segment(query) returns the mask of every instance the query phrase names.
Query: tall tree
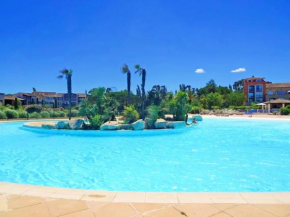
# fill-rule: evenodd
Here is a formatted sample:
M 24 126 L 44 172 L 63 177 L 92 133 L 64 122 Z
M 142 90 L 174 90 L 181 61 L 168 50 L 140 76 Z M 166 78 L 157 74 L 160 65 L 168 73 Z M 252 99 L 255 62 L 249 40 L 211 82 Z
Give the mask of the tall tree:
M 69 101 L 69 120 L 71 120 L 71 104 L 72 88 L 72 78 L 73 70 L 69 70 L 65 68 L 66 69 L 64 69 L 59 72 L 62 74 L 57 77 L 61 79 L 64 78 L 66 78 L 67 82 L 67 86 Z
M 142 76 L 141 90 L 142 94 L 142 101 L 141 116 L 143 120 L 145 116 L 144 111 L 146 96 L 145 89 L 146 75 L 146 71 L 145 69 L 140 67 L 140 65 L 136 64 L 138 65 L 135 65 L 136 72 L 134 73 L 139 73 L 139 76 Z
M 121 68 L 121 70 L 123 74 L 127 74 L 127 93 L 128 91 L 127 100 L 127 105 L 130 104 L 130 100 L 131 84 L 131 73 L 127 64 L 124 64 Z

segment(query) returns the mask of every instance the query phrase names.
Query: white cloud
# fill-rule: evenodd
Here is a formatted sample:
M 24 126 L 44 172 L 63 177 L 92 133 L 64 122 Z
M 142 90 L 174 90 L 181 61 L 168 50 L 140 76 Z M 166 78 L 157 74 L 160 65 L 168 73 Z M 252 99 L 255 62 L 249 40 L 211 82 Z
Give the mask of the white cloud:
M 197 69 L 196 68 L 195 73 L 205 73 L 204 69 L 200 68 L 201 69 Z
M 239 69 L 232 70 L 231 73 L 239 73 L 244 72 L 247 70 L 244 68 L 237 68 Z

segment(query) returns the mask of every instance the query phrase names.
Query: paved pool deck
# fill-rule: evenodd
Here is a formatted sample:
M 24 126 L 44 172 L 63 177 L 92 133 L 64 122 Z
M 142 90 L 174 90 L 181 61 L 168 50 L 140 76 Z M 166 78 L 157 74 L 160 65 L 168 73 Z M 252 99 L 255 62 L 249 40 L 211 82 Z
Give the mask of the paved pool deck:
M 160 217 L 176 217 L 180 216 L 195 217 L 201 216 L 206 217 L 231 217 L 249 216 L 258 217 L 273 217 L 277 216 L 282 217 L 290 216 L 290 192 L 260 193 L 199 193 L 195 192 L 189 193 L 169 193 L 147 192 L 115 192 L 60 188 L 29 185 L 0 182 L 0 217 L 56 217 L 60 216 L 67 217 L 139 217 L 143 216 Z

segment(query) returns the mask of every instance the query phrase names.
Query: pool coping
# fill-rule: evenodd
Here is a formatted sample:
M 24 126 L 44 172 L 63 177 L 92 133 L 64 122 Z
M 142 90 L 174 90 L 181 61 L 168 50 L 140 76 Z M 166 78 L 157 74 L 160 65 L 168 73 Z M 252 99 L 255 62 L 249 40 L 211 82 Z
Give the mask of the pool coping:
M 31 196 L 58 199 L 66 199 L 101 202 L 112 203 L 164 203 L 177 204 L 194 203 L 213 204 L 217 203 L 219 204 L 223 203 L 230 204 L 228 203 L 241 204 L 290 204 L 290 192 L 131 192 L 109 191 L 94 190 L 74 189 L 54 187 L 50 187 L 24 184 L 18 184 L 6 182 L 0 182 L 0 193 L 8 195 L 12 195 Z

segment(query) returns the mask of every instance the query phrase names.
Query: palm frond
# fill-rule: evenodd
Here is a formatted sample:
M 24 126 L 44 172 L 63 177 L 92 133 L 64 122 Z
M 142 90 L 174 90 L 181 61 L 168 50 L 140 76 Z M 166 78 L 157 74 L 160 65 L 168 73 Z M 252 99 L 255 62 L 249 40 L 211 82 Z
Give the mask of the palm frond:
M 129 72 L 129 69 L 127 64 L 124 64 L 121 68 L 122 73 L 126 74 L 127 73 Z
M 62 75 L 57 76 L 58 79 L 61 79 L 65 76 Z

